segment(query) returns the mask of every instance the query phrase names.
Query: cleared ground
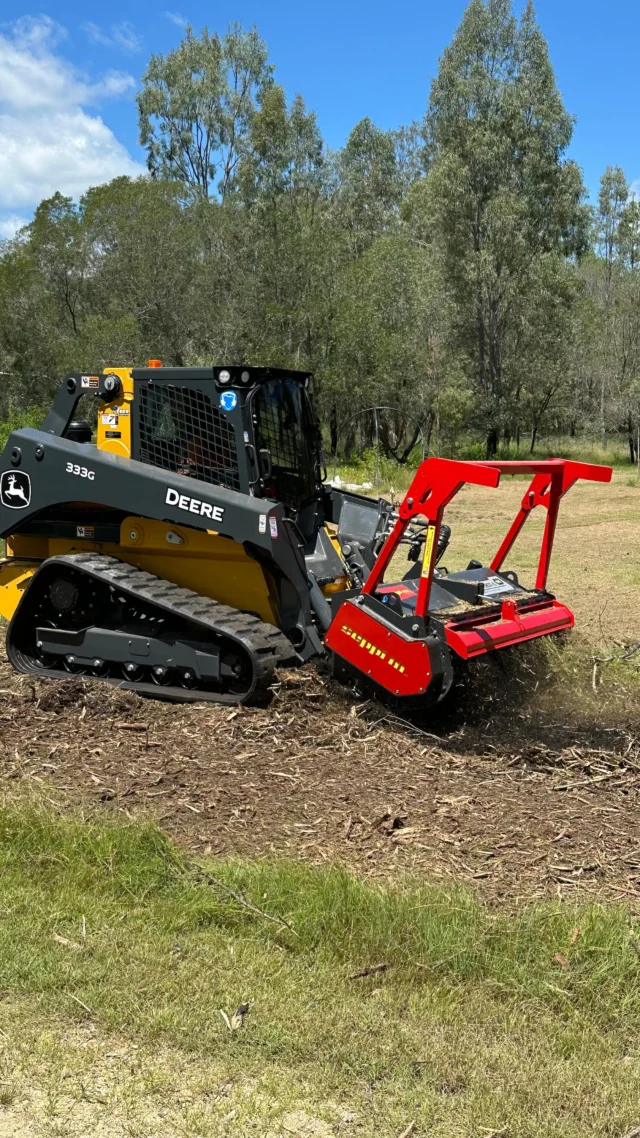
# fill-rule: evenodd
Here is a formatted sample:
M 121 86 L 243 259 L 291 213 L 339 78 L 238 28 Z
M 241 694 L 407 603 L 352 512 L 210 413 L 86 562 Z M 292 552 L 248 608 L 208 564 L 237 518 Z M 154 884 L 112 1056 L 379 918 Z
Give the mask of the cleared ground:
M 310 672 L 295 673 L 278 689 L 270 709 L 233 710 L 174 706 L 146 701 L 76 680 L 57 685 L 13 678 L 5 665 L 0 676 L 3 703 L 0 772 L 7 788 L 29 785 L 56 792 L 55 802 L 86 802 L 128 818 L 151 816 L 181 843 L 200 854 L 301 857 L 318 864 L 337 862 L 367 875 L 397 877 L 411 872 L 432 879 L 469 881 L 485 896 L 513 903 L 541 895 L 569 896 L 577 890 L 602 896 L 640 898 L 640 839 L 636 819 L 640 798 L 640 748 L 634 733 L 613 727 L 594 734 L 593 726 L 570 726 L 556 721 L 552 710 L 504 715 L 494 686 L 497 715 L 452 730 L 442 724 L 443 742 L 397 720 L 375 704 L 353 704 L 340 690 Z

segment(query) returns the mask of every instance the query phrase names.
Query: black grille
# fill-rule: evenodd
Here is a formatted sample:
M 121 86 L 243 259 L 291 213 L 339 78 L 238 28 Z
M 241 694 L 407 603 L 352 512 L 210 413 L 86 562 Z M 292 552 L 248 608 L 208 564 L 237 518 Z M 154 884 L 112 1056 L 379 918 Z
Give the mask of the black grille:
M 252 403 L 258 446 L 270 452 L 273 472 L 272 485 L 264 487 L 266 496 L 277 498 L 289 511 L 294 512 L 317 493 L 314 449 L 316 429 L 304 388 L 289 379 L 278 379 L 262 385 L 256 392 Z
M 212 403 L 209 397 L 198 388 L 165 384 L 150 387 L 143 386 L 136 401 L 139 413 L 140 458 L 143 462 L 231 489 L 241 490 L 234 429 L 232 425 Z

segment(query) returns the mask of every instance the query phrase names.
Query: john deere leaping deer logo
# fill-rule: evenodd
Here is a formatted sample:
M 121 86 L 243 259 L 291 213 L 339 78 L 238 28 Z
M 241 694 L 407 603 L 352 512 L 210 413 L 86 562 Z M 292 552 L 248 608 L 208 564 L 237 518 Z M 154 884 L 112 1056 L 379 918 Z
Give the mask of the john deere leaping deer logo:
M 31 487 L 29 475 L 25 472 L 12 470 L 3 472 L 0 479 L 0 499 L 3 506 L 16 509 L 23 509 L 29 506 L 31 498 Z

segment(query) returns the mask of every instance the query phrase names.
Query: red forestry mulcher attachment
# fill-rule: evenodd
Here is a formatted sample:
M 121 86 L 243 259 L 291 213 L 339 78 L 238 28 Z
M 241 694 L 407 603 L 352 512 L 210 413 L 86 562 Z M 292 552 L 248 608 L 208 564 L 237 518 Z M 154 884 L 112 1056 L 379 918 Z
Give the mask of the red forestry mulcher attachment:
M 451 653 L 465 661 L 501 648 L 571 628 L 575 619 L 569 608 L 548 592 L 546 587 L 560 501 L 578 479 L 609 483 L 612 468 L 566 460 L 470 462 L 431 458 L 422 462 L 400 507 L 397 518 L 361 590 L 338 603 L 337 610 L 324 640 L 338 657 L 395 697 L 428 697 L 430 703 L 446 696 L 453 678 Z M 533 476 L 514 520 L 488 568 L 473 560 L 464 571 L 449 573 L 437 566 L 449 542 L 450 530 L 443 523 L 444 509 L 465 484 L 497 488 L 502 474 Z M 534 587 L 530 589 L 521 585 L 515 572 L 502 568 L 529 515 L 539 506 L 547 511 Z M 422 556 L 398 584 L 384 584 L 385 573 L 409 531 L 417 527 Z

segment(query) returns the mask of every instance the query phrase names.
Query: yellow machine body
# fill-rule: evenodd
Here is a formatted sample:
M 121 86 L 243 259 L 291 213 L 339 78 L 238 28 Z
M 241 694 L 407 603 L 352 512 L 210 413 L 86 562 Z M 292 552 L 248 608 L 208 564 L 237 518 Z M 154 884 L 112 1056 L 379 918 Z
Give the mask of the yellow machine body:
M 111 403 L 102 403 L 98 412 L 97 433 L 97 445 L 100 450 L 130 458 L 132 451 L 131 428 L 131 408 L 134 398 L 134 383 L 131 368 L 109 368 L 109 373 L 118 376 L 122 383 L 122 393 L 119 398 Z
M 41 562 L 9 558 L 0 562 L 0 616 L 6 620 L 10 621 L 33 575 Z
M 17 535 L 7 540 L 7 557 L 0 565 L 0 615 L 10 620 L 31 577 L 40 563 L 50 557 L 75 552 L 96 552 L 109 555 L 222 603 L 237 607 L 240 597 L 244 610 L 254 612 L 266 623 L 277 625 L 278 617 L 275 590 L 261 566 L 247 554 L 241 544 L 219 536 L 214 532 L 204 532 L 151 519 L 128 517 L 121 524 L 120 543 L 96 542 L 89 539 L 68 539 Z

